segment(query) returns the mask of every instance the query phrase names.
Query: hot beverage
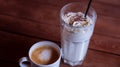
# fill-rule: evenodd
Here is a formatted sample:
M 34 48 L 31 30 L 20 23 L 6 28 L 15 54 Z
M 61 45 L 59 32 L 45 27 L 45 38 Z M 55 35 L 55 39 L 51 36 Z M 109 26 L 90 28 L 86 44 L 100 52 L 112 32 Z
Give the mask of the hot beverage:
M 59 67 L 61 59 L 61 52 L 62 54 L 61 50 L 57 44 L 53 42 L 49 41 L 41 41 L 39 42 L 38 42 L 32 45 L 32 46 L 29 50 L 28 57 L 22 57 L 19 62 L 20 67 Z M 26 62 L 30 63 L 31 64 L 26 64 Z
M 44 65 L 54 63 L 56 60 L 57 62 L 57 60 L 59 57 L 59 53 L 58 52 L 54 47 L 50 46 L 42 46 L 40 47 L 39 47 L 34 50 L 33 51 L 31 55 L 31 58 L 35 63 Z

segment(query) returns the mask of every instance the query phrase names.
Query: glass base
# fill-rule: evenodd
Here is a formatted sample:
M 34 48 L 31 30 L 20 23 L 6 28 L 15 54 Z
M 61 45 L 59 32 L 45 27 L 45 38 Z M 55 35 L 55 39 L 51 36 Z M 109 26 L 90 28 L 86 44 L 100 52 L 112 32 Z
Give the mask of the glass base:
M 82 65 L 83 61 L 83 60 L 75 62 L 69 60 L 63 59 L 64 63 L 69 64 L 67 65 L 73 66 Z

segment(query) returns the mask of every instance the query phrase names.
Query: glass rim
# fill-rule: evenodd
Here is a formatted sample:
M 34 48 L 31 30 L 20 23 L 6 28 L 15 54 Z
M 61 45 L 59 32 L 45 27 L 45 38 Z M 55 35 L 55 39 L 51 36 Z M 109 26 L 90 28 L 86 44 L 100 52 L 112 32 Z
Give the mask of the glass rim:
M 62 13 L 66 7 L 73 4 L 85 4 L 88 3 L 85 1 L 85 2 L 70 2 L 70 3 L 65 4 L 64 6 L 61 8 L 60 13 Z M 92 7 L 92 5 L 90 6 L 90 9 L 92 9 L 96 13 L 95 9 Z M 87 5 L 86 6 L 87 6 Z M 87 8 L 87 7 L 86 8 Z
M 85 1 L 85 2 L 71 2 L 71 3 L 68 3 L 61 8 L 61 10 L 60 10 L 60 17 L 62 21 L 64 21 L 63 23 L 68 26 L 73 28 L 85 28 L 88 27 L 88 26 L 84 27 L 83 26 L 77 26 L 77 27 L 75 27 L 66 23 L 65 23 L 65 21 L 63 20 L 63 17 L 65 12 L 64 11 L 66 7 L 67 7 L 73 4 L 83 4 L 83 5 L 88 2 Z M 91 10 L 93 11 L 95 15 L 95 20 L 94 20 L 94 23 L 96 23 L 97 14 L 94 8 L 92 7 L 92 5 L 90 6 L 90 8 L 88 12 Z M 87 6 L 87 5 L 86 5 Z M 87 15 L 88 16 L 88 15 Z M 93 20 L 92 20 L 93 21 Z M 89 26 L 90 26 L 90 25 Z

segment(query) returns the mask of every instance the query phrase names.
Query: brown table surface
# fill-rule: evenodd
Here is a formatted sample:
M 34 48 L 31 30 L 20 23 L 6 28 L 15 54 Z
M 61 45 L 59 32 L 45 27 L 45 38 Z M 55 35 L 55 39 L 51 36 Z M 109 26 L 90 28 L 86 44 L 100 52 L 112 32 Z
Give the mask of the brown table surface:
M 39 41 L 48 40 L 58 43 L 60 47 L 60 23 L 59 12 L 62 6 L 68 3 L 73 2 L 79 1 L 81 2 L 86 1 L 88 2 L 90 0 L 0 0 L 0 66 L 3 67 L 18 67 L 18 61 L 21 57 L 26 56 L 28 56 L 28 53 L 27 55 L 29 49 L 32 45 L 33 44 Z M 120 0 L 93 0 L 92 6 L 94 7 L 96 11 L 98 16 L 95 28 L 94 33 L 91 39 L 88 52 L 84 62 L 82 66 L 80 67 L 120 67 Z M 71 67 L 63 63 L 63 61 L 61 61 L 61 63 L 60 67 Z M 75 67 L 79 67 L 81 66 L 77 66 Z

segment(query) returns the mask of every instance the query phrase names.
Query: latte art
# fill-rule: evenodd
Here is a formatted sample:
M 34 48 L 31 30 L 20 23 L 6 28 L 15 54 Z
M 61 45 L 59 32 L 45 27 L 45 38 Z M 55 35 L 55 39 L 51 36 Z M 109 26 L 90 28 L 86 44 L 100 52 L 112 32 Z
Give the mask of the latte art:
M 53 63 L 59 58 L 59 54 L 57 50 L 53 47 L 49 46 L 42 46 L 40 47 L 39 47 L 32 52 L 31 58 L 35 63 L 40 64 L 49 64 Z
M 45 50 L 43 50 L 38 56 L 41 61 L 48 62 L 46 61 L 50 60 L 52 52 L 51 50 L 47 49 Z

